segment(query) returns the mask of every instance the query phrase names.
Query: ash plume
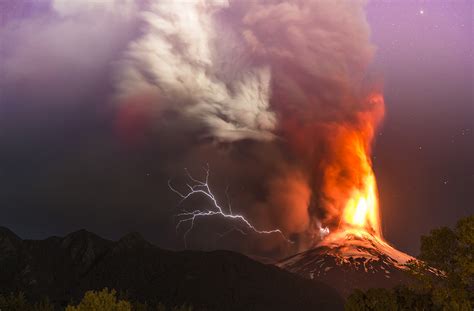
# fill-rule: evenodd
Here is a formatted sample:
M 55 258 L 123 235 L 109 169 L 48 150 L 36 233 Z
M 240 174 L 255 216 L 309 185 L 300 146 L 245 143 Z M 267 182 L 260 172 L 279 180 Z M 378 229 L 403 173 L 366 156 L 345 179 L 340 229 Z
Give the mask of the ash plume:
M 151 196 L 162 213 L 159 217 L 172 219 L 171 211 L 174 197 L 164 181 L 181 176 L 185 166 L 197 177 L 202 166 L 209 162 L 212 177 L 210 181 L 218 199 L 225 200 L 224 190 L 228 185 L 233 209 L 263 230 L 279 228 L 294 242 L 291 247 L 306 248 L 336 227 L 342 217 L 340 204 L 358 187 L 358 174 L 372 170 L 370 166 L 360 164 L 359 148 L 368 155 L 374 132 L 383 115 L 383 100 L 369 78 L 368 68 L 375 50 L 370 41 L 370 31 L 364 12 L 365 1 L 278 0 L 230 1 L 144 1 L 120 0 L 83 1 L 53 0 L 32 18 L 24 18 L 19 13 L 9 17 L 0 33 L 0 40 L 10 43 L 0 47 L 0 88 L 7 90 L 2 98 L 14 102 L 23 97 L 42 117 L 46 106 L 62 107 L 57 114 L 78 128 L 85 126 L 77 113 L 95 113 L 90 132 L 111 126 L 114 137 L 103 134 L 97 158 L 86 153 L 89 141 L 76 146 L 77 157 L 94 163 L 102 179 L 104 162 L 118 161 L 108 165 L 122 168 L 130 160 L 130 170 L 155 168 L 157 196 Z M 281 240 L 269 238 L 255 245 L 232 241 L 223 246 L 246 252 L 280 253 L 289 251 Z M 113 149 L 117 133 L 121 142 L 142 148 L 123 154 Z M 140 199 L 143 187 L 134 185 L 137 195 L 124 195 L 128 202 Z M 118 172 L 111 182 L 128 178 Z M 20 80 L 22 88 L 20 96 L 14 92 Z M 56 182 L 61 186 L 66 178 L 59 174 Z M 33 118 L 26 114 L 21 116 L 27 123 Z M 81 110 L 87 102 L 91 107 Z
M 197 122 L 208 129 L 208 135 L 223 141 L 232 141 L 246 138 L 257 139 L 271 139 L 276 125 L 275 113 L 271 111 L 269 106 L 271 73 L 268 65 L 246 65 L 246 50 L 239 46 L 239 42 L 232 42 L 225 30 L 223 32 L 215 16 L 221 10 L 226 9 L 226 3 L 215 1 L 174 2 L 164 1 L 151 3 L 148 10 L 143 13 L 145 28 L 143 36 L 130 45 L 123 63 L 118 81 L 119 97 L 126 99 L 141 93 L 147 93 L 156 105 L 158 110 L 176 111 L 189 122 Z M 218 46 L 226 46 L 224 51 Z
M 353 192 L 359 173 L 368 169 L 357 162 L 359 156 L 352 148 L 348 139 L 359 141 L 365 153 L 369 153 L 373 132 L 383 116 L 383 102 L 376 89 L 367 82 L 367 68 L 374 54 L 374 47 L 370 42 L 370 33 L 364 11 L 365 1 L 224 1 L 164 2 L 151 4 L 143 14 L 144 30 L 140 38 L 130 45 L 121 64 L 117 78 L 118 100 L 120 106 L 141 94 L 146 94 L 154 113 L 158 116 L 173 110 L 176 119 L 184 128 L 193 123 L 198 134 L 220 143 L 215 152 L 229 152 L 222 144 L 235 144 L 231 149 L 252 148 L 253 156 L 237 163 L 230 161 L 229 166 L 262 171 L 264 199 L 249 199 L 249 213 L 254 215 L 260 223 L 277 225 L 301 242 L 299 247 L 305 247 L 319 238 L 322 228 L 336 226 L 341 217 L 339 201 L 346 199 Z M 238 142 L 245 140 L 256 141 L 250 146 Z M 260 168 L 262 160 L 271 163 L 267 168 Z M 268 148 L 274 149 L 271 154 L 264 154 Z M 195 154 L 194 159 L 208 161 Z

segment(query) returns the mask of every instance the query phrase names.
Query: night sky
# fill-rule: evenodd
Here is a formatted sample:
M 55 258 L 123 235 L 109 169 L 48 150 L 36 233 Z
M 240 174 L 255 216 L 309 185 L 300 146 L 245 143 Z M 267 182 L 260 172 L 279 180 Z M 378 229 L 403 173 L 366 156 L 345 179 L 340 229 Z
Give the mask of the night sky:
M 62 235 L 83 228 L 115 240 L 129 231 L 137 231 L 159 246 L 174 249 L 183 249 L 182 236 L 175 231 L 175 211 L 179 198 L 169 190 L 167 183 L 170 178 L 179 183 L 185 166 L 198 175 L 207 162 L 215 174 L 220 197 L 224 197 L 225 185 L 229 185 L 233 206 L 247 203 L 246 195 L 251 192 L 258 196 L 258 183 L 242 183 L 242 175 L 259 173 L 226 166 L 230 162 L 245 162 L 248 155 L 229 151 L 224 158 L 219 150 L 233 150 L 231 146 L 216 148 L 212 142 L 203 147 L 192 126 L 177 133 L 171 118 L 162 117 L 158 129 L 150 125 L 150 111 L 123 111 L 114 105 L 114 69 L 127 45 L 139 34 L 140 24 L 133 16 L 114 17 L 112 13 L 100 20 L 85 20 L 52 12 L 52 5 L 47 1 L 4 1 L 0 5 L 0 162 L 0 225 L 8 227 L 24 238 L 44 238 L 51 235 Z M 473 27 L 474 7 L 472 1 L 404 1 L 370 1 L 365 10 L 376 52 L 371 71 L 382 81 L 386 107 L 385 120 L 378 131 L 372 159 L 379 188 L 383 231 L 386 239 L 403 251 L 416 255 L 420 236 L 439 226 L 452 226 L 459 218 L 474 213 L 474 174 Z M 196 244 L 195 248 L 225 247 L 225 242 Z M 251 142 L 242 141 L 238 148 L 252 154 Z M 246 251 L 240 246 L 232 249 Z
M 378 47 L 375 65 L 383 74 L 387 114 L 375 147 L 375 167 L 380 189 L 384 231 L 387 238 L 402 249 L 416 254 L 419 235 L 427 233 L 431 228 L 444 225 L 453 225 L 460 217 L 472 214 L 474 210 L 474 203 L 471 193 L 474 186 L 474 136 L 472 132 L 474 124 L 473 78 L 473 4 L 469 1 L 408 1 L 374 2 L 368 5 L 367 13 L 373 34 L 373 41 Z

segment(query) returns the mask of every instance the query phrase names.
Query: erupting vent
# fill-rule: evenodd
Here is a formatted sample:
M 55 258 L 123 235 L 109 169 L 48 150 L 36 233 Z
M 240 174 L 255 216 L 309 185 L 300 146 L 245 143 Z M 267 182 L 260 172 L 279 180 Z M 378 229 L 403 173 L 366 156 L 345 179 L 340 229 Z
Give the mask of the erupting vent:
M 334 153 L 323 166 L 324 171 L 322 192 L 324 199 L 323 206 L 327 213 L 325 222 L 332 225 L 331 232 L 322 239 L 315 247 L 279 262 L 278 266 L 307 278 L 321 281 L 335 287 L 342 295 L 347 296 L 356 288 L 363 289 L 378 287 L 391 287 L 411 280 L 409 275 L 405 272 L 405 263 L 414 258 L 393 248 L 384 240 L 381 232 L 377 185 L 370 158 L 370 149 L 376 128 L 383 115 L 383 99 L 381 95 L 374 95 L 368 99 L 368 109 L 357 114 L 356 126 L 337 126 L 333 128 L 335 134 L 332 141 Z

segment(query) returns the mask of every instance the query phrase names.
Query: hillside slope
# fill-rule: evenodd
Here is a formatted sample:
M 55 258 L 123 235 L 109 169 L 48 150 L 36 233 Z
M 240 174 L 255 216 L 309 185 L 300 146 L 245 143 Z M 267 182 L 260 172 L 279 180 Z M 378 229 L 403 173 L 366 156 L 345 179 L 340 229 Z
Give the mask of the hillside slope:
M 136 233 L 127 235 L 118 241 L 110 241 L 83 230 L 72 233 L 64 237 L 53 237 L 43 240 L 22 240 L 7 228 L 0 228 L 0 292 L 23 291 L 33 300 L 48 297 L 57 305 L 66 305 L 71 299 L 78 300 L 86 290 L 108 287 L 123 291 L 132 299 L 151 302 L 160 301 L 168 305 L 192 304 L 196 310 L 341 310 L 344 302 L 338 293 L 327 285 L 302 278 L 271 265 L 266 265 L 239 254 L 227 251 L 216 251 L 210 252 L 188 251 L 176 252 L 163 250 L 149 243 Z

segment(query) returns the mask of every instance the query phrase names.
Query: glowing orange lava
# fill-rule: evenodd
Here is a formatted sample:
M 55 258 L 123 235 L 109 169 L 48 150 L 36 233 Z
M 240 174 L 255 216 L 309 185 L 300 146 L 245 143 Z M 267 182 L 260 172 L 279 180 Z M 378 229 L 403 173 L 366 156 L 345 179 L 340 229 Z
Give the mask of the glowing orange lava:
M 379 217 L 379 210 L 378 195 L 375 175 L 374 174 L 369 161 L 363 150 L 364 149 L 358 149 L 362 167 L 364 167 L 363 174 L 360 178 L 359 187 L 353 189 L 344 207 L 340 225 L 340 229 L 345 229 L 349 228 L 363 231 L 367 231 L 372 234 L 377 236 L 381 236 Z
M 375 131 L 383 116 L 384 112 L 383 98 L 379 93 L 371 96 L 366 100 L 366 108 L 359 112 L 345 124 L 333 124 L 330 128 L 332 135 L 331 145 L 330 149 L 334 151 L 328 162 L 323 163 L 324 175 L 322 189 L 325 206 L 328 213 L 326 220 L 329 223 L 337 222 L 337 229 L 333 231 L 362 235 L 368 234 L 382 240 L 379 211 L 377 184 L 370 157 L 372 143 Z

